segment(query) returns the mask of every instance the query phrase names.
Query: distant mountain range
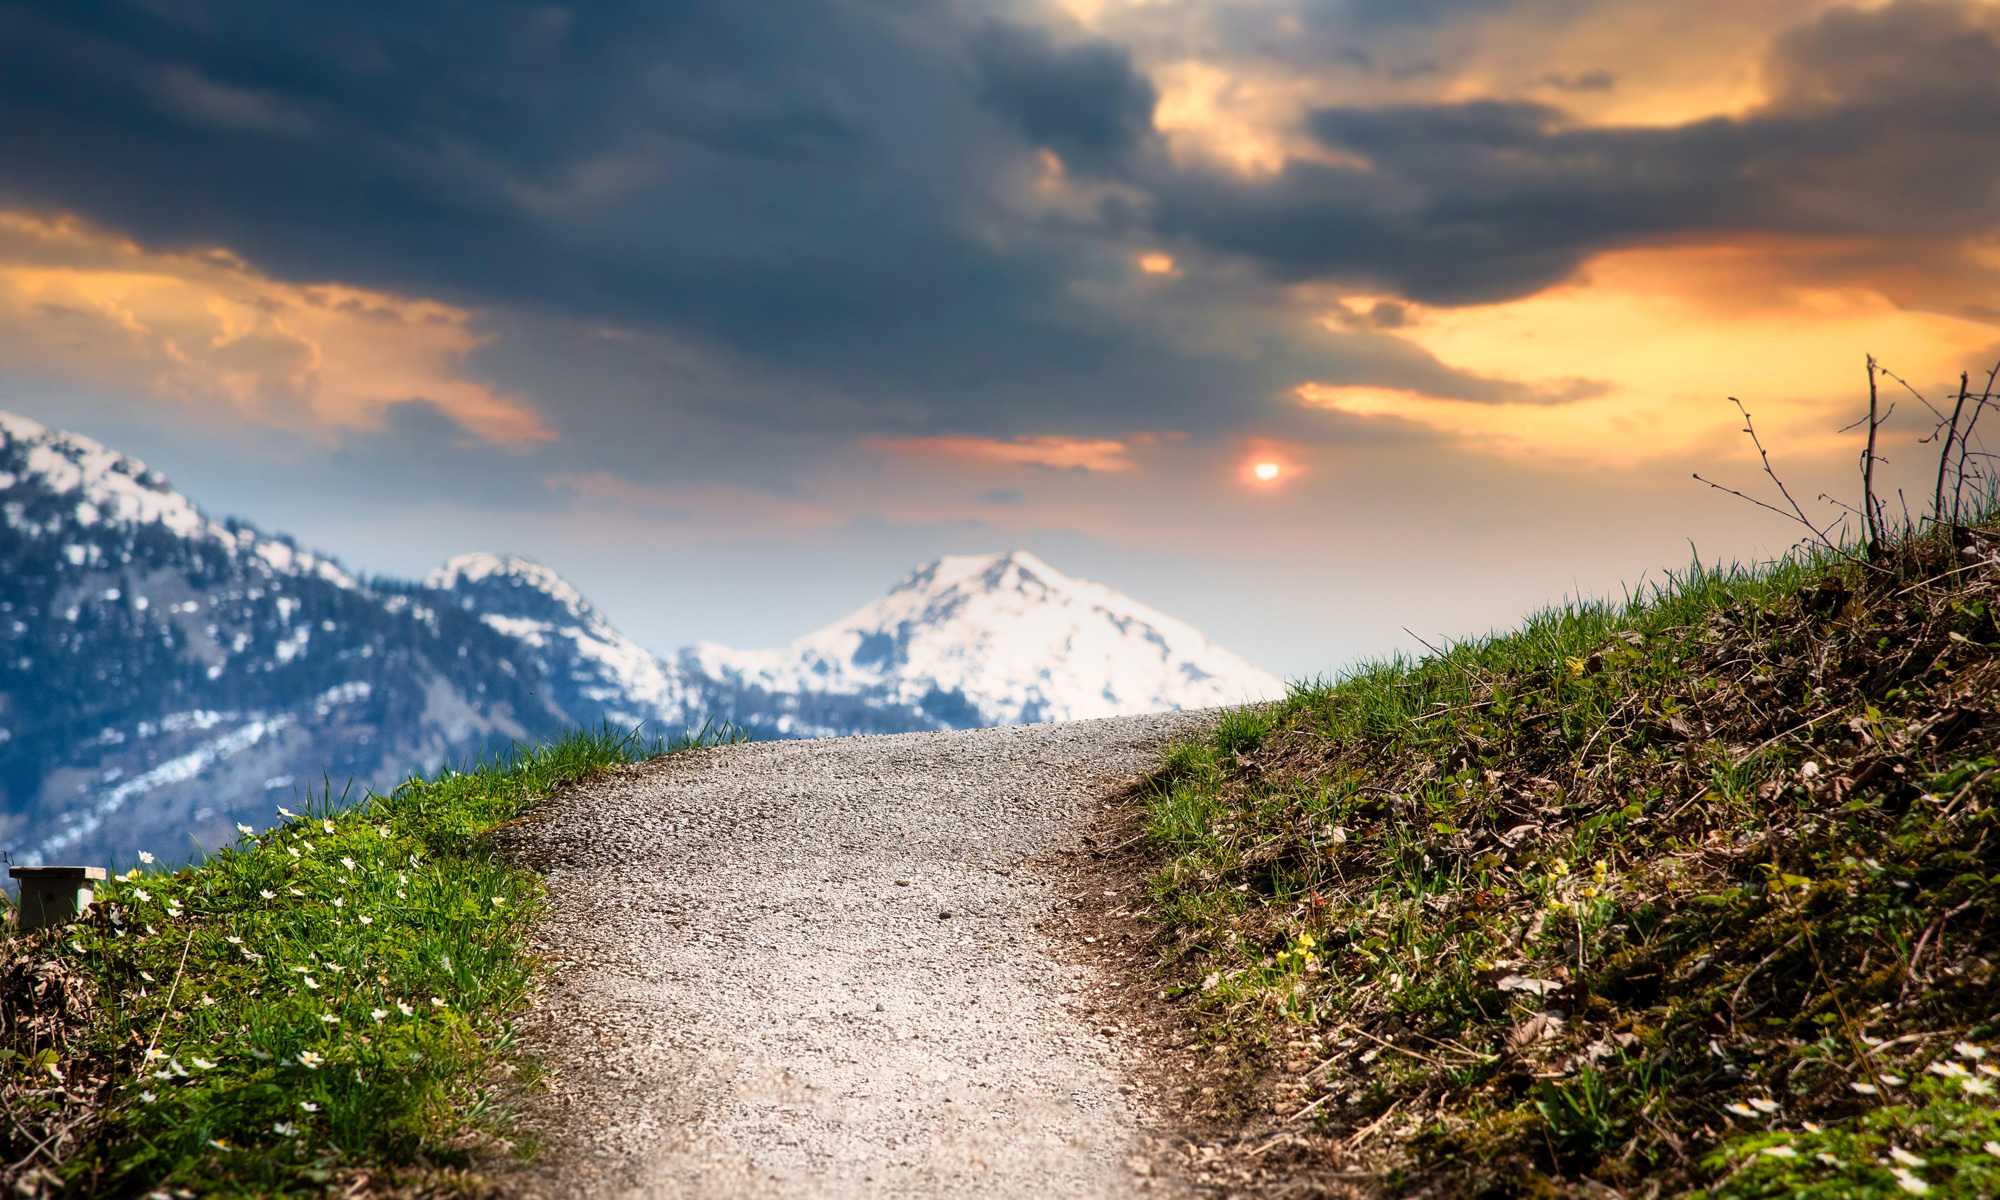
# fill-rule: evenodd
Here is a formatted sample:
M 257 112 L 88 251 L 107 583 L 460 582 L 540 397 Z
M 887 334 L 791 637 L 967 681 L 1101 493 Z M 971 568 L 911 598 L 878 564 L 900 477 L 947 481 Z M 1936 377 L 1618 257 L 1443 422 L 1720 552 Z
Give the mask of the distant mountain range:
M 1080 718 L 1232 703 L 1282 694 L 1282 682 L 1209 642 L 1194 629 L 1102 586 L 1066 577 L 1026 552 L 945 558 L 916 570 L 877 602 L 778 651 L 738 651 L 704 642 L 664 658 L 629 640 L 555 571 L 521 558 L 476 553 L 456 558 L 418 582 L 355 578 L 333 562 L 238 521 L 213 521 L 142 463 L 85 438 L 0 412 L 0 845 L 17 863 L 130 861 L 141 848 L 175 858 L 230 840 L 236 820 L 262 825 L 301 788 L 387 788 L 414 772 L 599 721 L 673 731 L 726 720 L 761 738 L 898 732 Z

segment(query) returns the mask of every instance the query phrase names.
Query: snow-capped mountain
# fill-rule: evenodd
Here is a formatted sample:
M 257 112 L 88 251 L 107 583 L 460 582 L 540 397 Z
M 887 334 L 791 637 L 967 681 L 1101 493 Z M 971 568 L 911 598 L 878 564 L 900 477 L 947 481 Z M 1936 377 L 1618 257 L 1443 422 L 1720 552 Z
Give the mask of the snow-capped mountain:
M 0 413 L 0 844 L 17 862 L 129 860 L 141 848 L 174 857 L 229 839 L 235 820 L 267 822 L 272 806 L 324 781 L 390 788 L 413 769 L 549 733 L 596 712 L 570 713 L 537 696 L 518 641 L 404 583 L 361 583 L 335 564 L 240 523 L 211 521 L 144 464 L 86 439 Z
M 1194 629 L 1102 586 L 1066 577 L 1027 553 L 945 558 L 913 572 L 879 601 L 780 650 L 738 651 L 703 642 L 664 659 L 625 637 L 556 572 L 526 559 L 477 553 L 453 559 L 418 583 L 357 579 L 331 561 L 238 521 L 213 521 L 142 463 L 87 439 L 0 412 L 0 846 L 18 862 L 130 860 L 140 848 L 174 856 L 230 839 L 235 821 L 264 823 L 302 787 L 391 788 L 411 773 L 579 724 L 647 725 L 664 734 L 724 721 L 764 738 L 880 733 L 1066 719 L 1233 703 L 1281 695 L 1281 682 L 1210 643 Z
M 700 705 L 680 671 L 617 631 L 574 587 L 544 565 L 520 557 L 475 553 L 456 557 L 426 575 L 421 586 L 440 599 L 480 618 L 490 628 L 516 640 L 528 652 L 554 703 L 565 712 L 596 713 L 599 718 L 627 728 L 645 723 L 679 725 Z
M 879 601 L 780 650 L 742 652 L 703 642 L 681 653 L 682 668 L 717 682 L 774 695 L 856 696 L 929 716 L 941 727 L 964 727 L 1076 719 L 1231 704 L 1283 696 L 1283 682 L 1210 642 L 1195 629 L 1099 584 L 1066 577 L 1024 550 L 1006 554 L 946 557 L 914 571 Z

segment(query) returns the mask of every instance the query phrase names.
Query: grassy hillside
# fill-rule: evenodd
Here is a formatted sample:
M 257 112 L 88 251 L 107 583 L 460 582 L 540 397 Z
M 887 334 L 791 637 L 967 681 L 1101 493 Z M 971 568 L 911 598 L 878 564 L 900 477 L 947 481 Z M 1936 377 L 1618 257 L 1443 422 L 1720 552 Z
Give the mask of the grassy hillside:
M 1210 740 L 1176 749 L 1151 794 L 1147 819 L 1158 857 L 1151 883 L 1162 968 L 1207 1053 L 1183 1100 L 1215 1133 L 1196 1169 L 1218 1183 L 1297 1194 L 1586 1195 L 1709 1192 L 1723 1196 L 1993 1195 L 2000 1191 L 2000 1000 L 1992 964 L 2000 954 L 2000 840 L 1993 835 L 2000 784 L 2000 534 L 1988 527 L 1908 540 L 1869 564 L 1829 552 L 1754 570 L 1694 570 L 1639 600 L 1545 611 L 1516 632 L 1299 690 L 1279 706 L 1229 716 Z
M 405 786 L 346 808 L 315 801 L 190 868 L 169 873 L 132 869 L 101 890 L 88 922 L 10 943 L 0 971 L 0 1143 L 5 1181 L 24 1195 L 368 1195 L 405 1187 L 437 1192 L 471 1184 L 455 1171 L 475 1144 L 505 1149 L 509 1123 L 495 1085 L 533 1066 L 516 1060 L 510 1019 L 520 1010 L 538 969 L 521 944 L 540 902 L 537 878 L 490 855 L 486 834 L 559 786 L 691 743 L 662 744 L 603 729 Z

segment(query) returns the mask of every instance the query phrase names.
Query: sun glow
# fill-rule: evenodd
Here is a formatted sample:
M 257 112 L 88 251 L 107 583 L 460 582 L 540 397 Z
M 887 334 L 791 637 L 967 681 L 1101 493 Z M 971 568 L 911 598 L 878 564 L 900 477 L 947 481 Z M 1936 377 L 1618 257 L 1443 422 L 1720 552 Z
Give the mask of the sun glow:
M 1252 466 L 1252 475 L 1261 482 L 1271 482 L 1277 480 L 1281 473 L 1281 468 L 1278 463 L 1271 461 L 1259 461 Z

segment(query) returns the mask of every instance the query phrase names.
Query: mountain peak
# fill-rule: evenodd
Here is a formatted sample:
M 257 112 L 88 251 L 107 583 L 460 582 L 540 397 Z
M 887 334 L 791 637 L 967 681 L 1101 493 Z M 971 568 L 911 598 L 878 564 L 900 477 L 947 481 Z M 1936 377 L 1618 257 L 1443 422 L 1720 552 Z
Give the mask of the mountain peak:
M 180 536 L 196 536 L 209 524 L 190 500 L 172 489 L 164 477 L 136 458 L 117 452 L 86 436 L 49 429 L 34 420 L 0 411 L 0 492 L 27 486 L 59 501 L 60 515 L 76 526 L 87 528 L 101 524 L 136 526 L 160 523 Z
M 913 571 L 891 590 L 892 595 L 905 592 L 939 593 L 954 590 L 974 592 L 1019 591 L 1025 586 L 1036 584 L 1058 587 L 1074 582 L 1028 551 L 1014 550 L 1003 553 L 945 556 Z
M 1027 551 L 945 557 L 914 570 L 881 599 L 779 651 L 735 652 L 708 643 L 694 648 L 688 664 L 716 676 L 775 693 L 875 695 L 957 726 L 1059 720 L 1237 703 L 1283 695 L 1282 682 L 1207 641 L 1199 632 L 1108 587 L 1064 575 Z
M 522 592 L 531 593 L 556 606 L 573 619 L 589 619 L 596 611 L 577 589 L 552 569 L 534 560 L 515 555 L 475 552 L 454 557 L 425 576 L 421 584 L 427 589 L 461 593 L 469 607 L 475 594 L 488 599 L 511 593 L 519 600 Z

